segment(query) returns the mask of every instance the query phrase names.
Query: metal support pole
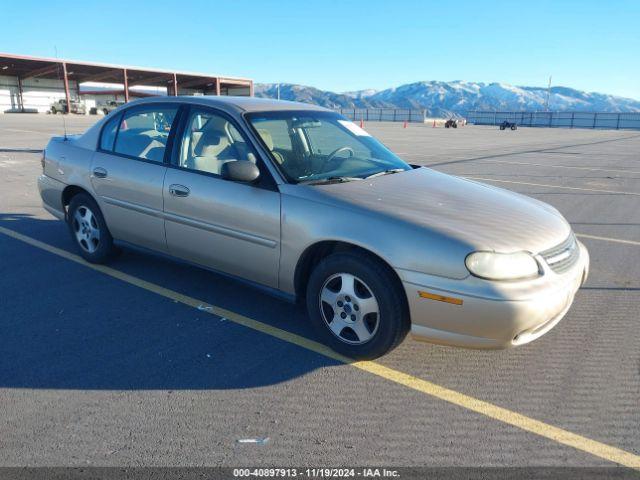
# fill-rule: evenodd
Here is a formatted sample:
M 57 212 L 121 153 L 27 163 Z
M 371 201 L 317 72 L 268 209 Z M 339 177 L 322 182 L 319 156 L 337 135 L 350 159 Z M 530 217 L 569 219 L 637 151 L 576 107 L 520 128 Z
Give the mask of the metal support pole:
M 596 127 L 597 119 L 597 115 L 599 114 L 595 113 L 594 114 L 593 120 L 593 124 L 592 128 L 595 129 Z
M 128 80 L 127 69 L 123 69 L 123 78 L 124 92 L 125 102 L 129 103 L 129 91 Z
M 178 96 L 178 87 L 177 80 L 177 76 L 174 72 L 173 77 L 173 94 L 174 96 Z
M 575 112 L 572 112 L 571 119 L 571 124 L 570 128 L 574 128 L 574 122 L 575 116 Z
M 220 96 L 221 94 L 221 83 L 220 78 L 216 78 L 215 81 L 215 92 L 216 96 Z
M 63 77 L 65 90 L 66 102 L 67 106 L 67 110 L 66 114 L 71 112 L 71 101 L 69 88 L 68 77 L 67 67 L 65 62 L 64 61 L 62 65 L 63 67 Z
M 18 88 L 18 100 L 20 111 L 24 113 L 23 89 L 23 87 L 22 80 L 20 76 L 17 76 Z
M 617 118 L 616 129 L 618 130 L 620 126 L 620 113 L 617 114 Z
M 254 86 L 253 81 L 251 81 L 249 87 L 249 96 L 252 97 L 254 96 Z

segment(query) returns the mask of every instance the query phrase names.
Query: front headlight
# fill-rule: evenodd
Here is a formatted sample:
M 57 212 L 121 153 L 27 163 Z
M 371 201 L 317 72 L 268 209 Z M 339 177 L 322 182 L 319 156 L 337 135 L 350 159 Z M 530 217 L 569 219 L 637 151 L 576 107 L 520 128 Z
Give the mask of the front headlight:
M 540 272 L 539 265 L 532 255 L 526 252 L 519 252 L 506 254 L 490 252 L 474 252 L 467 256 L 465 262 L 468 269 L 473 275 L 483 278 L 493 280 L 513 280 L 529 278 L 538 276 Z

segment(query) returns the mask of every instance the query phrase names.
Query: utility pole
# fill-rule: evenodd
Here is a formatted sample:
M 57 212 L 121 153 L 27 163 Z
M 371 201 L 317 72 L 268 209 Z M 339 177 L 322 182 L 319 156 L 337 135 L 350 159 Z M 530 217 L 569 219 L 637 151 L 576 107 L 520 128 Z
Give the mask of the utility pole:
M 550 98 L 551 88 L 552 76 L 550 76 L 549 79 L 547 93 L 545 109 L 545 111 L 549 112 L 549 108 Z

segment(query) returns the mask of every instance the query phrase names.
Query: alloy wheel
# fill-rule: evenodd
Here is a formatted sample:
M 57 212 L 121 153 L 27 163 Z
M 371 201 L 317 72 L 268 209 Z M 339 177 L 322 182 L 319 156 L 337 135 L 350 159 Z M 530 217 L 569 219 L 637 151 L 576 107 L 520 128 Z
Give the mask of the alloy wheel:
M 100 241 L 100 229 L 96 217 L 88 207 L 82 205 L 76 209 L 73 218 L 73 230 L 77 241 L 83 250 L 89 253 L 93 253 L 98 249 Z
M 333 335 L 345 343 L 357 345 L 366 343 L 373 338 L 378 329 L 380 317 L 378 302 L 371 289 L 360 279 L 352 274 L 344 273 L 337 273 L 329 277 L 324 283 L 321 290 L 319 299 L 322 318 Z

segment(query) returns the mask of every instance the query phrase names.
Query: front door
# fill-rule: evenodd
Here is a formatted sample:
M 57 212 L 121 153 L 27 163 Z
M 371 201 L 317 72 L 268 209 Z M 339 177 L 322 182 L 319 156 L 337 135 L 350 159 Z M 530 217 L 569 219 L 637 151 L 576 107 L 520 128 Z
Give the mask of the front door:
M 156 104 L 148 106 L 133 107 L 109 121 L 103 129 L 100 141 L 100 147 L 92 159 L 91 174 L 91 181 L 109 229 L 114 238 L 163 252 L 167 251 L 164 230 L 162 189 L 167 167 L 163 162 L 169 136 L 178 107 L 169 105 Z
M 172 166 L 167 170 L 163 191 L 166 240 L 169 251 L 172 255 L 271 287 L 277 288 L 280 242 L 280 194 L 271 182 L 267 169 L 260 166 L 261 178 L 254 185 L 225 180 L 220 176 L 223 163 L 238 160 L 248 160 L 259 162 L 258 157 L 228 117 L 211 109 L 192 107 L 186 117 L 181 138 L 177 139 Z

